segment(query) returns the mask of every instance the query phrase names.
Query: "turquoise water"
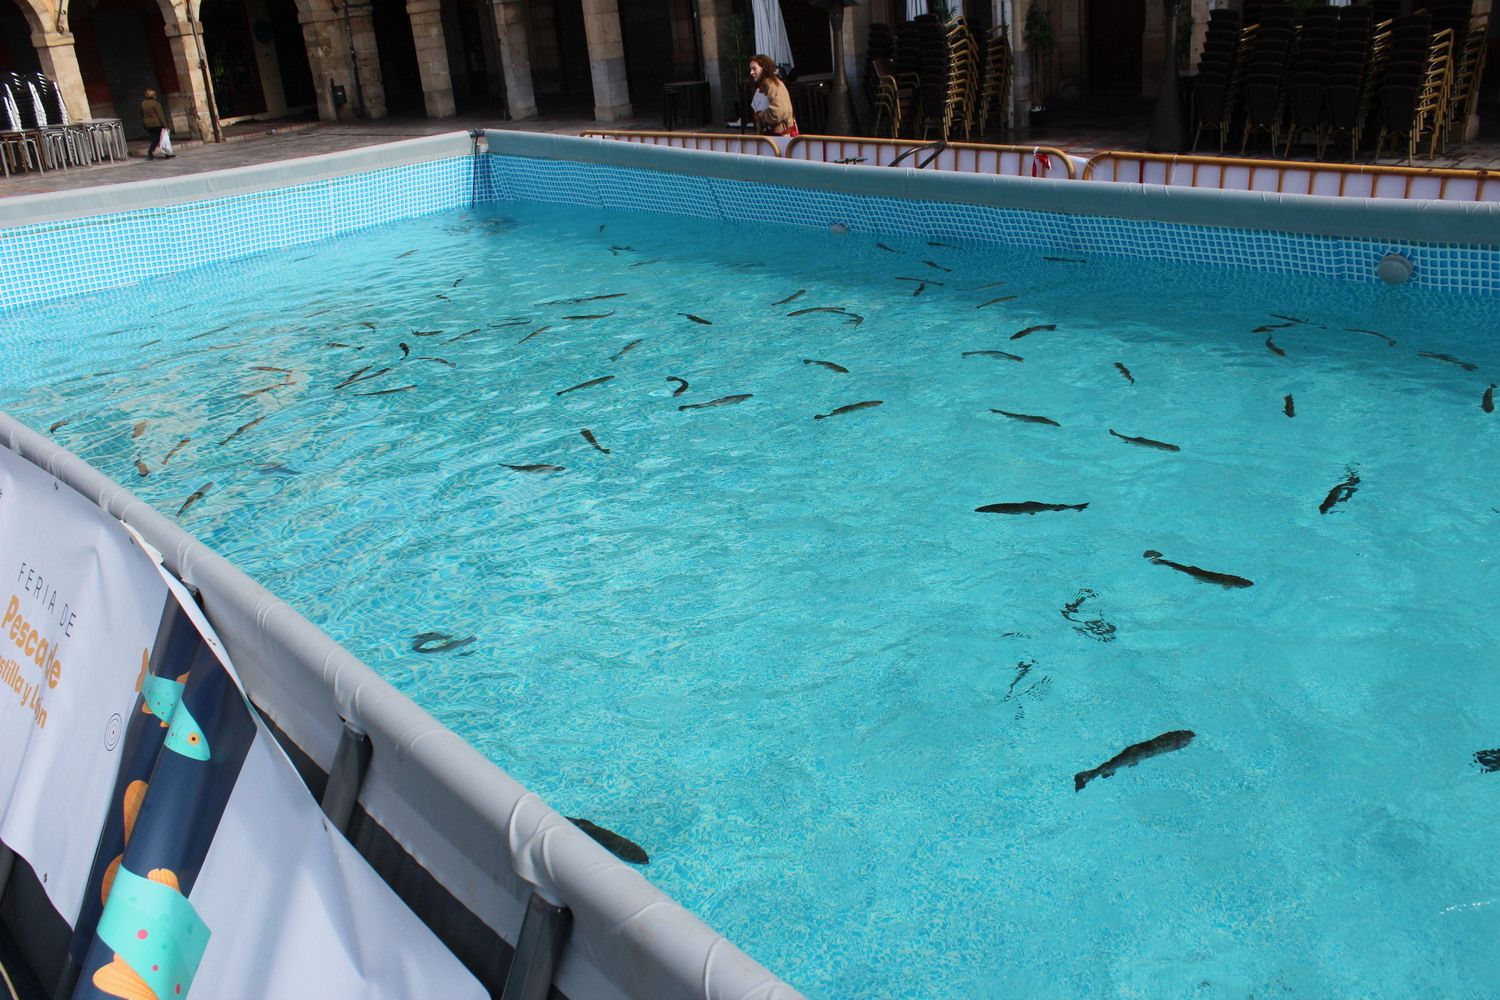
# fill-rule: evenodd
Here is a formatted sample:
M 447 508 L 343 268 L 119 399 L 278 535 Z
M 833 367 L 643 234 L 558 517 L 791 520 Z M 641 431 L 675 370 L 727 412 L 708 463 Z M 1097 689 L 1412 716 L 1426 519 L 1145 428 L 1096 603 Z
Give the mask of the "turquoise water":
M 505 205 L 408 222 L 295 251 L 0 318 L 3 407 L 98 466 L 170 515 L 212 483 L 177 519 L 322 627 L 564 814 L 588 817 L 644 846 L 651 880 L 810 996 L 826 997 L 1493 996 L 1500 980 L 1500 883 L 1494 864 L 1500 776 L 1479 771 L 1473 752 L 1500 745 L 1494 594 L 1500 593 L 1500 416 L 1481 410 L 1481 392 L 1500 376 L 1500 302 L 1113 261 L 1044 260 L 1050 251 L 933 246 L 922 240 L 719 226 L 647 216 Z M 1188 729 L 1192 743 L 1074 791 L 1073 775 L 1159 733 Z M 1254 582 L 1225 590 L 1142 558 L 1143 551 Z M 1089 506 L 1028 516 L 975 513 L 984 504 L 1027 501 Z M 424 632 L 476 639 L 447 652 L 415 653 Z M 1321 514 L 1319 504 L 1354 473 L 1358 491 Z M 1179 445 L 1177 453 L 1124 442 L 1110 432 Z M 739 404 L 681 411 L 678 406 L 745 394 Z M 840 406 L 877 399 L 883 405 L 814 420 Z M 1010 419 L 991 409 L 1048 417 L 1060 426 Z

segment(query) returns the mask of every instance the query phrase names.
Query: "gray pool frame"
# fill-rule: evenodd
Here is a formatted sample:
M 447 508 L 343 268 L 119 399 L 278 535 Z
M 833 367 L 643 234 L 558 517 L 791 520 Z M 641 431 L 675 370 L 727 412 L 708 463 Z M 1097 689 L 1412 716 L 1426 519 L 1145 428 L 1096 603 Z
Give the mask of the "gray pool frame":
M 522 133 L 455 134 L 264 166 L 78 192 L 0 200 L 0 266 L 22 261 L 30 274 L 67 267 L 68 241 L 122 217 L 192 233 L 216 203 L 327 189 L 328 218 L 300 228 L 278 246 L 312 241 L 395 219 L 506 196 L 823 227 L 838 221 L 853 230 L 1127 253 L 1146 240 L 1147 255 L 1219 260 L 1224 245 L 1256 269 L 1302 271 L 1309 254 L 1348 252 L 1354 280 L 1373 281 L 1373 255 L 1395 250 L 1410 254 L 1446 288 L 1488 294 L 1500 292 L 1500 205 L 1368 201 L 849 167 Z M 648 998 L 793 997 L 800 995 L 623 864 L 292 609 L 129 491 L 7 414 L 0 413 L 0 442 L 136 529 L 162 553 L 168 570 L 196 588 L 259 710 L 271 722 L 311 788 L 378 871 L 496 995 Z M 440 198 L 407 200 L 372 214 L 366 206 L 341 209 L 368 179 L 437 163 L 458 167 L 443 176 L 467 188 Z M 130 280 L 267 250 L 266 233 L 229 229 L 169 260 L 145 264 Z M 1086 229 L 1108 219 L 1111 243 L 1091 243 Z M 0 310 L 43 300 L 11 293 Z

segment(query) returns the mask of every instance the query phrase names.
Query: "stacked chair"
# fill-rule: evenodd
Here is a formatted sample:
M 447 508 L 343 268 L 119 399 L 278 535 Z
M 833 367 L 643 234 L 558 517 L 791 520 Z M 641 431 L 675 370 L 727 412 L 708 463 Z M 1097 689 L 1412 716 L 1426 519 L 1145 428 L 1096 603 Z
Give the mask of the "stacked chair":
M 1375 153 L 1379 158 L 1389 138 L 1394 148 L 1400 140 L 1406 140 L 1408 159 L 1414 156 L 1421 138 L 1418 110 L 1419 102 L 1426 94 L 1429 80 L 1429 63 L 1432 52 L 1431 17 L 1426 11 L 1395 18 L 1390 23 L 1377 26 L 1375 45 L 1377 77 L 1375 111 L 1379 125 Z M 1451 49 L 1451 33 L 1447 39 Z
M 1251 136 L 1259 132 L 1268 133 L 1273 151 L 1278 144 L 1283 115 L 1283 90 L 1294 33 L 1294 14 L 1290 4 L 1265 4 L 1259 11 L 1258 30 L 1245 47 L 1242 56 L 1244 63 L 1243 83 L 1240 91 L 1243 103 L 1242 156 L 1247 149 Z
M 1488 16 L 1472 14 L 1472 0 L 1437 0 L 1432 9 L 1434 31 L 1452 30 L 1454 34 L 1454 70 L 1443 128 L 1445 140 L 1464 141 L 1468 122 L 1474 113 L 1478 95 L 1478 86 L 1483 72 Z
M 1334 137 L 1347 137 L 1350 143 L 1350 160 L 1355 159 L 1363 134 L 1363 123 L 1373 95 L 1373 74 L 1370 70 L 1372 35 L 1371 7 L 1361 6 L 1340 8 L 1327 74 L 1322 117 L 1319 131 L 1318 156 L 1321 160 Z
M 1323 156 L 1325 108 L 1329 71 L 1333 63 L 1334 46 L 1337 37 L 1338 15 L 1334 8 L 1322 7 L 1308 10 L 1295 36 L 1286 101 L 1286 156 L 1297 138 L 1305 132 L 1313 132 L 1317 157 Z
M 13 172 L 45 171 L 98 162 L 105 158 L 112 160 L 125 155 L 123 131 L 117 119 L 72 122 L 55 81 L 38 72 L 25 74 L 10 72 L 0 74 L 0 168 L 7 177 Z
M 983 62 L 984 68 L 983 80 L 980 91 L 980 102 L 976 121 L 981 134 L 987 130 L 992 119 L 996 119 L 997 126 L 1003 128 L 1007 119 L 1007 110 L 1010 102 L 1014 65 L 1014 57 L 1010 45 L 1007 26 L 1003 25 L 992 31 L 985 49 Z
M 1216 130 L 1219 140 L 1219 152 L 1223 152 L 1232 107 L 1241 40 L 1243 34 L 1239 12 L 1227 9 L 1216 9 L 1211 11 L 1196 81 L 1194 115 L 1195 129 L 1192 150 L 1196 151 L 1203 132 L 1208 129 Z

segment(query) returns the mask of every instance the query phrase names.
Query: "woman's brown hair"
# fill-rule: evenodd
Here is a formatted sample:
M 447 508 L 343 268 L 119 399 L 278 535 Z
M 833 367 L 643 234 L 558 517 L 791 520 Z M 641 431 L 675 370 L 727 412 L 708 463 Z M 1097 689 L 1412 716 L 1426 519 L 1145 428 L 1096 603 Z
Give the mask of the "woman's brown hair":
M 762 71 L 758 86 L 758 90 L 768 93 L 771 79 L 780 80 L 778 66 L 770 56 L 763 54 L 758 54 L 752 57 L 750 61 L 760 66 Z

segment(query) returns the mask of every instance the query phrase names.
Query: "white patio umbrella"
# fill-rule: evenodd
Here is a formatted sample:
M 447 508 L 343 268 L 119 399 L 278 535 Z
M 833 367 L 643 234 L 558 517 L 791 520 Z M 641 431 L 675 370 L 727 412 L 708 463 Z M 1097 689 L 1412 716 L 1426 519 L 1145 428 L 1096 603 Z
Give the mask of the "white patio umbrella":
M 779 65 L 792 65 L 793 59 L 784 21 L 778 0 L 752 0 L 752 6 L 754 22 L 754 34 L 758 52 L 769 56 Z

